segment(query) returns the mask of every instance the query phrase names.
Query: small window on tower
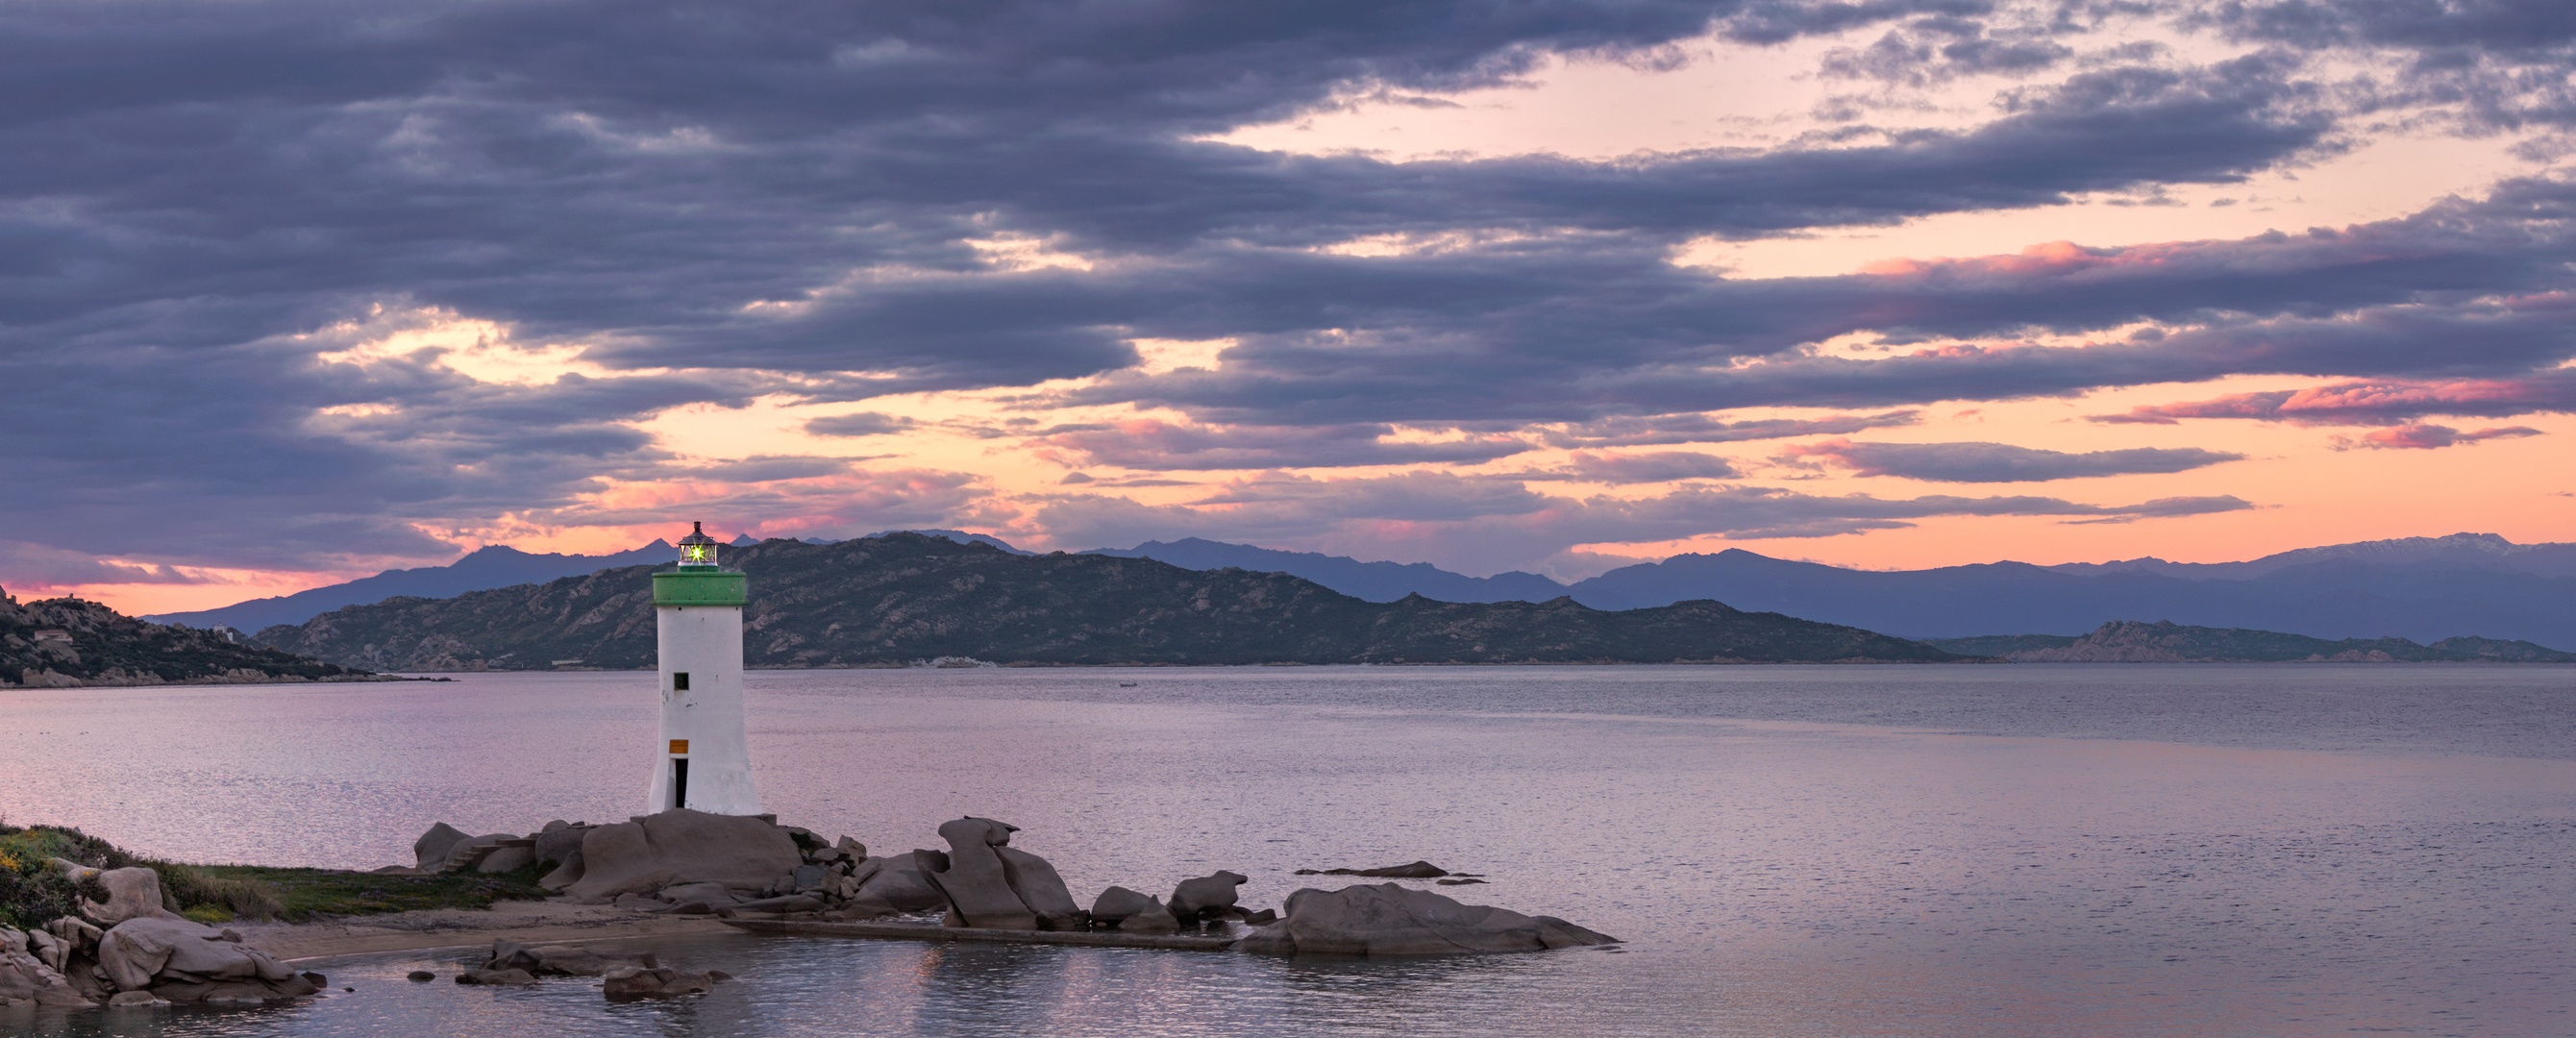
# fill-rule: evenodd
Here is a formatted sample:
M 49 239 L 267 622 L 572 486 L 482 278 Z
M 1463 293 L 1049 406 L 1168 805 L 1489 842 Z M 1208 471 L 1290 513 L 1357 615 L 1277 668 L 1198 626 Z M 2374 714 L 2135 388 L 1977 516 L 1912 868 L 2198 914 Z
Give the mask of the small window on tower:
M 690 691 L 690 675 L 686 672 L 673 672 L 673 691 Z

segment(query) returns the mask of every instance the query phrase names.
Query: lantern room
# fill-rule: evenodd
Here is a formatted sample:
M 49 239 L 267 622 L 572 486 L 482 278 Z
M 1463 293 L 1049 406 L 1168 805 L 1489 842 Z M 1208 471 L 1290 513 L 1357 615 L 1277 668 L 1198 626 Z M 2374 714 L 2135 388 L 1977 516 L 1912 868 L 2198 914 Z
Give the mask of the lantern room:
M 693 522 L 693 532 L 680 540 L 679 545 L 680 554 L 678 565 L 688 568 L 714 568 L 718 566 L 718 554 L 719 542 L 704 533 L 702 522 Z

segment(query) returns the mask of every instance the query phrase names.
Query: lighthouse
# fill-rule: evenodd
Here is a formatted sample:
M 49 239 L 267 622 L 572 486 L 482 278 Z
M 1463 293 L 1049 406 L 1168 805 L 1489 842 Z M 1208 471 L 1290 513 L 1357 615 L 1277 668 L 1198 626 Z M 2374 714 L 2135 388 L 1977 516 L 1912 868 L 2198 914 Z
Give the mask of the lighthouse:
M 660 733 L 646 809 L 649 814 L 683 807 L 716 814 L 749 815 L 761 813 L 749 766 L 742 689 L 743 655 L 742 614 L 747 594 L 747 577 L 742 572 L 718 566 L 718 543 L 697 524 L 681 542 L 677 568 L 651 574 L 657 620 L 660 697 Z

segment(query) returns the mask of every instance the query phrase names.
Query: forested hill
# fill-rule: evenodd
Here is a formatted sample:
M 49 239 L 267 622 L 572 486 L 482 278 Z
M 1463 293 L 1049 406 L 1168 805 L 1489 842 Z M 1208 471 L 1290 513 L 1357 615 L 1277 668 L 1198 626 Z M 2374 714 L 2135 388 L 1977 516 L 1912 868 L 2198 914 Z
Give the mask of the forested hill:
M 220 632 L 147 622 L 117 613 L 101 603 L 69 598 L 37 600 L 22 604 L 0 592 L 0 685 L 54 687 L 155 685 L 169 683 L 255 683 L 318 680 L 365 680 L 366 673 L 271 649 L 235 643 Z
M 1192 571 L 1149 559 L 1063 554 L 1028 556 L 913 533 L 820 545 L 775 539 L 725 553 L 750 576 L 745 662 L 754 667 L 890 665 L 947 657 L 1030 664 L 1118 664 L 1645 662 L 1954 662 L 1971 658 L 1868 631 L 1696 601 L 1620 612 L 1595 611 L 1563 597 L 1549 602 L 1447 603 L 1412 597 L 1390 603 L 1369 603 L 1290 575 L 1232 570 Z M 339 609 L 299 625 L 271 627 L 256 634 L 258 643 L 368 669 L 400 671 L 652 666 L 656 648 L 648 565 L 438 599 L 403 598 Z
M 2325 640 L 2280 632 L 2115 620 L 2081 637 L 2038 635 L 1994 636 L 1932 640 L 1928 643 L 1955 652 L 1999 656 L 2018 662 L 2467 662 L 2576 663 L 2576 655 L 2528 642 L 2456 636 L 2425 645 L 2403 638 Z

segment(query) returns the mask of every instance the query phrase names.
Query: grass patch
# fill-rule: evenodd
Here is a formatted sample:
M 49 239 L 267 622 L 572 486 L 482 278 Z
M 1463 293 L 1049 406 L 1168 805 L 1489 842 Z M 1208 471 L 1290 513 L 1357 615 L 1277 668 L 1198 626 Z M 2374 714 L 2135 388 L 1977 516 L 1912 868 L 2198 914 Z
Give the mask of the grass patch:
M 485 909 L 502 900 L 541 900 L 553 893 L 537 885 L 544 869 L 534 865 L 503 874 L 445 873 L 429 875 L 396 875 L 331 870 L 238 865 L 193 867 L 210 879 L 266 890 L 277 900 L 276 918 L 300 922 L 322 916 L 349 916 L 432 909 Z
M 0 824 L 0 926 L 31 930 L 57 917 L 78 914 L 78 899 L 104 900 L 106 893 L 95 881 L 76 887 L 48 864 L 56 857 L 99 869 L 147 866 L 158 874 L 165 907 L 200 923 L 217 924 L 243 919 L 309 920 L 321 916 L 364 915 L 423 909 L 486 909 L 499 900 L 539 900 L 552 894 L 536 884 L 544 869 L 534 865 L 513 872 L 494 874 L 458 873 L 412 876 L 330 870 L 239 865 L 190 865 L 137 856 L 73 828 L 48 826 L 15 827 Z

